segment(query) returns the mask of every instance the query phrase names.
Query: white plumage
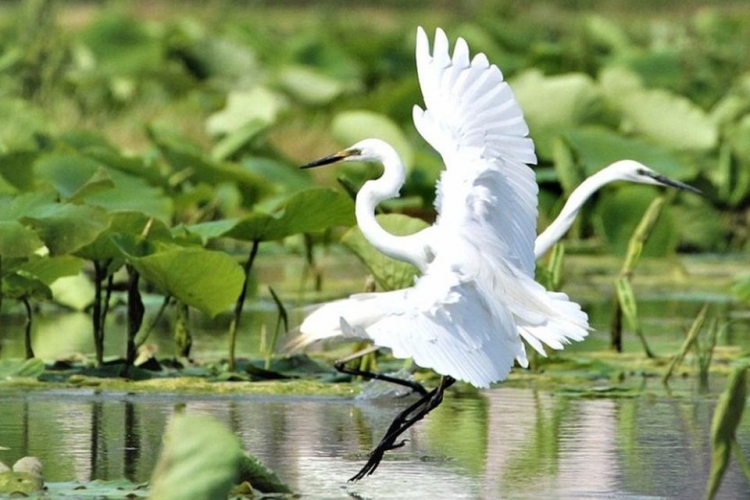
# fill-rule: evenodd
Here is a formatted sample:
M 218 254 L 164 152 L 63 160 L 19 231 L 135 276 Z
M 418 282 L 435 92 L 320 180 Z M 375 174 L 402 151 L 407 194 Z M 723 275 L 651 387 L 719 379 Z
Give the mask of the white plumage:
M 377 139 L 366 139 L 343 151 L 307 165 L 316 166 L 339 161 L 378 161 L 384 163 L 383 177 L 366 183 L 357 195 L 356 216 L 365 237 L 388 256 L 414 263 L 423 274 L 410 289 L 357 295 L 326 304 L 309 315 L 300 326 L 301 335 L 293 343 L 298 347 L 326 338 L 343 335 L 369 339 L 377 345 L 391 349 L 395 357 L 412 358 L 420 366 L 483 388 L 506 377 L 516 359 L 523 367 L 528 364 L 522 338 L 542 354 L 545 345 L 558 350 L 571 340 L 582 340 L 588 332 L 587 315 L 563 293 L 550 293 L 534 280 L 534 256 L 538 188 L 530 164 L 537 162 L 522 112 L 500 70 L 481 53 L 470 59 L 468 47 L 463 39 L 457 40 L 452 58 L 444 31 L 437 29 L 432 54 L 425 31 L 418 29 L 416 54 L 418 75 L 425 103 L 425 111 L 415 105 L 413 116 L 418 131 L 442 156 L 446 166 L 437 187 L 438 221 L 431 227 L 411 236 L 397 237 L 382 230 L 374 216 L 374 209 L 380 201 L 397 196 L 404 181 L 404 168 L 393 147 Z

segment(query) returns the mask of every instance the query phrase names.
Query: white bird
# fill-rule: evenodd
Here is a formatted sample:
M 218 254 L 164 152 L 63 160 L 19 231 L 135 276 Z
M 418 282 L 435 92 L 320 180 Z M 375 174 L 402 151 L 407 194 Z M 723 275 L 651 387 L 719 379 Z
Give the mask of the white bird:
M 694 187 L 676 180 L 666 177 L 652 170 L 641 163 L 633 160 L 620 160 L 597 172 L 583 181 L 571 194 L 558 216 L 536 239 L 534 249 L 534 254 L 537 259 L 544 255 L 569 230 L 583 205 L 594 193 L 607 184 L 617 181 L 625 181 L 637 183 L 673 187 L 701 194 L 701 191 Z
M 395 439 L 440 403 L 444 390 L 457 379 L 481 388 L 506 378 L 515 360 L 522 366 L 529 365 L 522 339 L 543 355 L 545 345 L 558 350 L 572 340 L 580 341 L 588 334 L 588 316 L 563 293 L 548 292 L 534 278 L 538 186 L 530 165 L 537 161 L 521 109 L 500 70 L 481 53 L 470 59 L 468 45 L 459 37 L 451 58 L 447 35 L 438 28 L 432 53 L 424 30 L 418 28 L 416 50 L 417 70 L 426 110 L 414 106 L 413 117 L 417 130 L 441 155 L 446 166 L 437 187 L 437 222 L 431 227 L 410 236 L 393 236 L 379 225 L 373 213 L 378 203 L 397 196 L 405 180 L 405 169 L 395 149 L 379 139 L 366 139 L 344 150 L 304 166 L 313 167 L 340 161 L 373 161 L 383 163 L 383 176 L 365 183 L 356 197 L 356 218 L 363 235 L 383 254 L 415 264 L 422 274 L 411 287 L 402 290 L 356 295 L 324 305 L 306 318 L 300 327 L 301 335 L 294 343 L 299 347 L 321 339 L 343 335 L 369 339 L 377 346 L 390 348 L 396 358 L 413 358 L 416 364 L 444 375 L 438 387 L 398 416 L 355 480 L 374 472 L 385 451 L 400 446 Z

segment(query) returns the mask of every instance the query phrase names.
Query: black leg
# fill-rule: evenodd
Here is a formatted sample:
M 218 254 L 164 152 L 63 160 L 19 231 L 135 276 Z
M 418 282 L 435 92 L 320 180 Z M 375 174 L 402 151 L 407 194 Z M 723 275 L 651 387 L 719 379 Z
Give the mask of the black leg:
M 423 396 L 428 394 L 427 390 L 420 384 L 416 382 L 393 377 L 386 375 L 347 367 L 345 364 L 377 350 L 378 346 L 371 346 L 334 362 L 334 368 L 339 372 L 351 375 L 361 376 L 367 379 L 374 379 L 389 382 L 409 388 Z
M 334 368 L 338 371 L 342 373 L 358 376 L 361 376 L 367 379 L 372 379 L 385 381 L 409 388 L 423 396 L 427 396 L 428 392 L 422 385 L 417 382 L 398 378 L 383 374 L 359 370 L 360 369 L 350 368 L 346 366 L 345 362 L 339 361 L 334 363 Z
M 370 454 L 368 461 L 365 465 L 350 481 L 356 481 L 374 473 L 386 452 L 404 446 L 405 440 L 396 443 L 397 438 L 413 425 L 441 404 L 445 390 L 456 382 L 451 376 L 444 376 L 439 385 L 416 402 L 401 412 L 392 422 L 383 438 Z

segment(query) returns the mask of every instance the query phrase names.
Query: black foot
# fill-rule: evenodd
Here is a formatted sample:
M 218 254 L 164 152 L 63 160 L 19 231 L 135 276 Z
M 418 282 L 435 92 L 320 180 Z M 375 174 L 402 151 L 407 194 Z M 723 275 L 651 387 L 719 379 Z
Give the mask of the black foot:
M 349 481 L 356 481 L 372 474 L 378 467 L 384 455 L 388 451 L 405 446 L 406 440 L 396 441 L 401 434 L 441 404 L 445 390 L 456 382 L 452 377 L 444 376 L 437 387 L 425 395 L 419 400 L 401 412 L 392 422 L 383 438 L 370 454 L 366 465 Z

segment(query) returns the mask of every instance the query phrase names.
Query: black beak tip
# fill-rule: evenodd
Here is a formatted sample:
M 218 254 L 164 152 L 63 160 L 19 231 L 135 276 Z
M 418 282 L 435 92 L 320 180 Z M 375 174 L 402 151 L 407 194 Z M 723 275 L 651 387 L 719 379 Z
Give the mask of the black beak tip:
M 340 153 L 335 154 L 331 155 L 321 158 L 300 166 L 299 169 L 307 169 L 327 165 L 343 160 L 347 156 Z

